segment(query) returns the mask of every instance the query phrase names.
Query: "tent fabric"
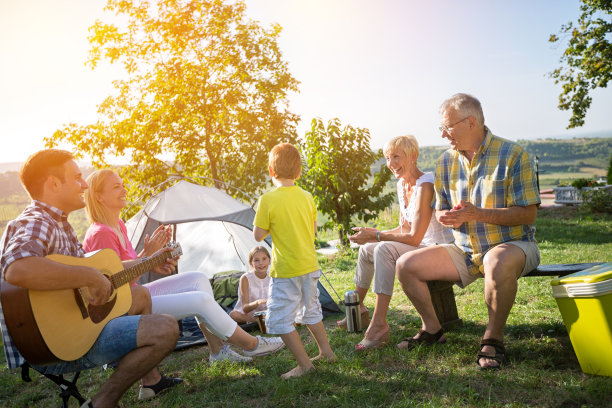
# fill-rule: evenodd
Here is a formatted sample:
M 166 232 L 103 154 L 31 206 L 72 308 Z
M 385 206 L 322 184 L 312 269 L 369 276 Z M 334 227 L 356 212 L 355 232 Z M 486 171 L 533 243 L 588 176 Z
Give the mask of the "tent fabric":
M 253 246 L 262 245 L 270 249 L 270 242 L 258 243 L 252 236 L 252 227 L 255 214 L 253 208 L 238 201 L 214 187 L 201 186 L 181 179 L 174 185 L 151 198 L 136 215 L 126 222 L 129 238 L 138 253 L 143 249 L 145 235 L 150 236 L 159 225 L 174 225 L 176 241 L 180 243 L 183 250 L 178 266 L 179 272 L 197 270 L 205 273 L 210 279 L 216 272 L 234 270 L 248 270 L 248 253 Z M 142 276 L 139 282 L 145 283 L 162 277 L 151 272 Z
M 205 273 L 210 279 L 215 273 L 234 270 L 248 271 L 248 254 L 255 245 L 262 245 L 270 251 L 271 242 L 255 242 L 252 231 L 255 212 L 252 207 L 244 204 L 215 188 L 203 186 L 184 180 L 180 180 L 172 186 L 152 197 L 137 214 L 126 222 L 129 238 L 138 253 L 143 249 L 145 235 L 152 233 L 161 224 L 174 226 L 176 241 L 180 243 L 183 254 L 178 262 L 178 272 L 195 270 Z M 343 313 L 319 281 L 320 301 L 323 307 L 324 314 Z M 153 272 L 148 272 L 139 278 L 139 283 L 146 283 L 163 277 Z
M 254 213 L 253 209 L 215 188 L 197 185 L 181 179 L 174 185 L 149 200 L 143 209 L 149 218 L 165 224 L 178 224 L 206 220 L 227 221 L 245 225 L 252 224 Z

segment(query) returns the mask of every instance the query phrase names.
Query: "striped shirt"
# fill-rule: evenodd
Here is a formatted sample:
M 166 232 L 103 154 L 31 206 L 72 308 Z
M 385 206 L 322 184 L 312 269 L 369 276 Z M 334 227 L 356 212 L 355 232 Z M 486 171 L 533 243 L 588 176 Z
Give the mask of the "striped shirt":
M 536 177 L 527 154 L 518 144 L 493 135 L 486 127 L 487 134 L 471 162 L 460 152 L 450 149 L 445 152 L 438 161 L 434 186 L 435 190 L 435 210 L 450 210 L 463 199 L 480 208 L 508 208 L 514 206 L 526 206 L 540 203 Z M 466 264 L 471 274 L 479 274 L 483 272 L 482 258 L 489 249 L 503 242 L 518 240 L 535 242 L 535 229 L 533 225 L 506 226 L 472 221 L 463 223 L 459 228 L 453 229 L 455 244 L 465 253 Z
M 67 219 L 67 215 L 57 208 L 39 201 L 33 200 L 17 218 L 8 224 L 1 241 L 0 268 L 1 272 L 0 285 L 4 283 L 4 272 L 9 265 L 17 260 L 33 256 L 42 257 L 52 254 L 59 254 L 84 257 L 84 252 L 75 232 Z M 6 326 L 3 311 L 0 303 L 0 321 L 7 364 L 9 368 L 17 368 L 25 361 L 16 348 L 9 334 Z

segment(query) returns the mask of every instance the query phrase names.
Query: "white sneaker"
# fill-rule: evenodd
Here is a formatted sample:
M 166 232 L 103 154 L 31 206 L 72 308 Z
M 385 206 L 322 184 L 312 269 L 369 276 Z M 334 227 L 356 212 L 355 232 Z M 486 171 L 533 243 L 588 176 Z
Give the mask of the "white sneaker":
M 223 345 L 219 353 L 215 354 L 210 354 L 209 359 L 209 363 L 212 365 L 218 362 L 224 361 L 239 362 L 247 362 L 253 359 L 250 357 L 244 356 L 237 353 L 231 349 L 229 345 Z
M 266 337 L 256 336 L 258 343 L 256 347 L 252 350 L 245 350 L 243 351 L 246 356 L 261 356 L 270 354 L 280 350 L 284 347 L 284 343 L 280 337 Z

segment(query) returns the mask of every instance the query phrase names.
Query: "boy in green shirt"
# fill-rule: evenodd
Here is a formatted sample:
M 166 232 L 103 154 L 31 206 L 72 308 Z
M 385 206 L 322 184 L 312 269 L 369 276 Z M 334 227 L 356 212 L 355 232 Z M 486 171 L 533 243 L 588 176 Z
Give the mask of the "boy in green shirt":
M 316 226 L 316 208 L 312 195 L 294 184 L 301 174 L 301 158 L 297 149 L 289 143 L 283 143 L 275 146 L 269 154 L 269 172 L 277 188 L 260 197 L 254 222 L 254 235 L 256 240 L 261 241 L 270 233 L 273 241 L 272 262 L 270 272 L 271 279 L 266 320 L 267 331 L 272 334 L 279 334 L 298 362 L 298 366 L 281 376 L 284 379 L 301 376 L 312 369 L 313 365 L 293 324 L 294 322 L 305 324 L 313 336 L 319 348 L 319 354 L 312 360 L 334 360 L 335 356 L 330 346 L 322 320 L 321 306 L 319 302 L 317 284 L 321 273 L 318 263 L 314 245 Z

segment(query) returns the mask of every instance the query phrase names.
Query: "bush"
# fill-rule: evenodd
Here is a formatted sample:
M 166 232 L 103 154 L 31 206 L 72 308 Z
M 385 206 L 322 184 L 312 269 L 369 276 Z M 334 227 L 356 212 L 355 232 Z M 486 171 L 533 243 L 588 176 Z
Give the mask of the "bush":
M 580 190 L 584 187 L 596 187 L 600 185 L 596 180 L 592 179 L 583 178 L 579 178 L 572 181 L 571 185 L 576 188 Z
M 612 213 L 612 195 L 601 189 L 597 189 L 595 190 L 588 190 L 583 193 L 583 206 L 593 212 L 608 213 Z
M 328 242 L 325 240 L 315 237 L 315 248 L 319 249 L 320 248 L 326 248 L 330 246 Z

